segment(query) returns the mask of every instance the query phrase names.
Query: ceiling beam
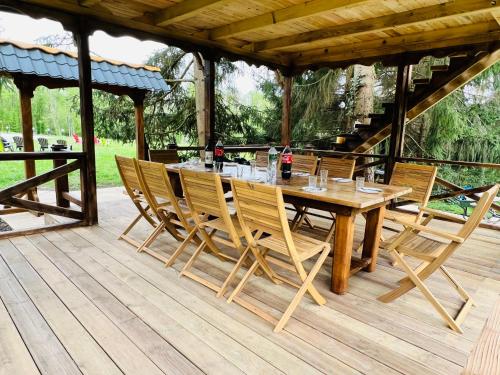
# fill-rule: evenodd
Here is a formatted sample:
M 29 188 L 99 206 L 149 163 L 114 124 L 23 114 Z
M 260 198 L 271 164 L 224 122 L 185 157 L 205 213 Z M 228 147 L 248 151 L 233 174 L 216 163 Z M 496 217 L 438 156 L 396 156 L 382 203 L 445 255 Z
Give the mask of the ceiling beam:
M 90 7 L 101 2 L 103 0 L 80 0 L 78 1 L 79 5 L 80 5 L 84 7 Z
M 242 20 L 212 29 L 208 31 L 209 38 L 215 40 L 228 38 L 243 33 L 280 23 L 294 20 L 326 12 L 354 7 L 373 0 L 312 0 L 303 3 L 274 11 Z
M 408 11 L 340 25 L 321 30 L 314 31 L 258 42 L 250 44 L 247 48 L 255 52 L 293 47 L 306 47 L 303 45 L 315 42 L 319 42 L 332 43 L 334 39 L 346 36 L 359 36 L 370 33 L 386 31 L 397 27 L 406 26 L 413 26 L 433 20 L 437 20 L 441 21 L 445 19 L 457 16 L 468 16 L 500 9 L 500 3 L 492 5 L 491 1 L 483 0 L 457 0 L 453 2 L 445 3 Z
M 233 0 L 185 0 L 175 5 L 170 6 L 155 13 L 153 17 L 154 23 L 158 26 L 165 26 L 187 19 L 208 8 L 214 6 L 221 6 Z
M 495 21 L 491 21 L 483 23 L 416 33 L 395 37 L 367 41 L 358 43 L 339 45 L 326 48 L 320 48 L 296 54 L 290 54 L 290 60 L 294 66 L 298 67 L 323 63 L 328 62 L 336 62 L 397 54 L 412 51 L 422 51 L 464 45 L 468 45 L 498 41 L 500 37 L 500 28 Z

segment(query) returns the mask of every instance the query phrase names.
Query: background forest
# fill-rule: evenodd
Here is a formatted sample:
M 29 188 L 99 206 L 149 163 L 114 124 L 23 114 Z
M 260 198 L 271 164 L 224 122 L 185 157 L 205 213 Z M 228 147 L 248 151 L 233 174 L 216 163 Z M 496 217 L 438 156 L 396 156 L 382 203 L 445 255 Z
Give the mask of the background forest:
M 500 162 L 500 64 L 498 63 L 472 81 L 408 124 L 405 139 L 405 156 L 411 156 L 483 162 Z M 294 146 L 301 147 L 307 144 L 329 149 L 337 134 L 352 130 L 355 121 L 362 121 L 370 112 L 382 112 L 381 103 L 393 101 L 396 69 L 375 65 L 370 67 L 354 66 L 344 70 L 325 69 L 305 73 L 293 79 L 292 123 Z M 226 144 L 253 144 L 279 142 L 281 121 L 282 87 L 280 73 L 254 74 L 258 89 L 242 97 L 234 84 L 241 72 L 241 65 L 223 60 L 217 64 L 216 133 Z M 150 57 L 146 63 L 160 68 L 171 89 L 166 93 L 152 93 L 146 98 L 145 116 L 147 141 L 151 148 L 160 148 L 172 142 L 182 145 L 193 145 L 197 143 L 195 87 L 195 57 L 175 48 L 166 48 Z M 49 90 L 40 86 L 36 91 L 33 101 L 34 131 L 38 134 L 62 136 L 80 135 L 78 89 Z M 133 106 L 129 97 L 120 97 L 94 90 L 96 133 L 100 137 L 127 143 L 133 142 L 135 136 Z M 9 79 L 0 77 L 0 133 L 20 133 L 20 113 L 17 89 Z M 499 172 L 491 170 L 441 167 L 440 174 L 460 185 L 476 185 L 500 180 Z M 427 77 L 433 64 L 444 63 L 427 57 L 413 68 L 413 77 Z M 58 47 L 58 40 L 49 37 L 43 40 L 44 44 Z

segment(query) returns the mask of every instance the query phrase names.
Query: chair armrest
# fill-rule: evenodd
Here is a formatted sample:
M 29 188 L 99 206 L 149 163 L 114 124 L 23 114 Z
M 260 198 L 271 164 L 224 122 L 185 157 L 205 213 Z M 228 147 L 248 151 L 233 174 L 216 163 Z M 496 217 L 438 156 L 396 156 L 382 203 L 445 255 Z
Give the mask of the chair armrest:
M 467 221 L 465 220 L 457 217 L 445 212 L 433 209 L 427 207 L 423 207 L 422 209 L 421 207 L 421 211 L 425 212 L 432 216 L 441 218 L 448 219 L 451 221 L 457 221 L 465 223 Z
M 397 219 L 394 221 L 408 228 L 419 231 L 424 232 L 431 234 L 459 243 L 464 243 L 465 239 L 461 237 L 451 233 L 432 228 L 412 222 L 400 219 Z

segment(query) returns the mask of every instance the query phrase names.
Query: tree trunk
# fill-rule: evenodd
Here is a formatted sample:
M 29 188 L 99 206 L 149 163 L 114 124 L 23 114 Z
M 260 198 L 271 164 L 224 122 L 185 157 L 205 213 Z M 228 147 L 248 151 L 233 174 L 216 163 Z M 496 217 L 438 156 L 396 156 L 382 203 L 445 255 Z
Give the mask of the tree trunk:
M 374 93 L 375 71 L 373 66 L 354 65 L 353 70 L 352 84 L 356 85 L 354 108 L 353 113 L 356 121 L 363 123 L 368 121 L 368 115 L 373 112 L 374 106 Z M 365 177 L 368 181 L 373 182 L 375 169 L 373 168 L 367 168 L 365 171 Z M 374 160 L 371 158 L 364 158 L 364 163 L 368 163 Z M 366 153 L 373 153 L 373 149 L 366 151 Z
M 197 120 L 198 145 L 204 147 L 205 145 L 205 129 L 206 119 L 207 113 L 204 106 L 205 102 L 204 100 L 205 96 L 205 81 L 204 68 L 201 59 L 195 57 L 194 59 L 193 72 L 195 87 L 196 118 Z M 204 149 L 201 153 L 204 154 Z M 199 156 L 204 157 L 204 155 Z

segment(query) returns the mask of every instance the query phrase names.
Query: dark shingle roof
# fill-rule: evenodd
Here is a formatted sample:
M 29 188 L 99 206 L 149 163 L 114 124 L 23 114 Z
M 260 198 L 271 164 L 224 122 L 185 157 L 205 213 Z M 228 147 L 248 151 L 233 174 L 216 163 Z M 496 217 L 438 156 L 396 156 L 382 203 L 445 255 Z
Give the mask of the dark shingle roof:
M 31 45 L 5 40 L 0 40 L 0 72 L 28 74 L 67 80 L 78 81 L 78 63 L 76 54 L 42 46 Z M 125 87 L 153 91 L 168 91 L 169 89 L 158 68 L 128 64 L 103 59 L 93 56 L 91 61 L 92 81 L 97 84 Z

